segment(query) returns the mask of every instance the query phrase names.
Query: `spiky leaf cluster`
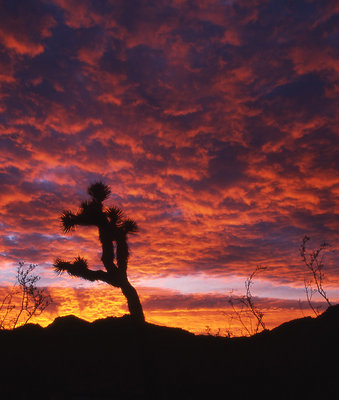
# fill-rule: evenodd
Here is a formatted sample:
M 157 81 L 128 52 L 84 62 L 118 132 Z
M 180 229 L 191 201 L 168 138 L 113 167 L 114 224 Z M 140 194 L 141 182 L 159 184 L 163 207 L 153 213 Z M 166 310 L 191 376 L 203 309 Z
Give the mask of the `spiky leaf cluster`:
M 74 229 L 76 225 L 90 226 L 92 225 L 97 226 L 102 220 L 103 215 L 102 212 L 102 208 L 101 204 L 93 201 L 85 201 L 81 203 L 80 209 L 75 215 L 69 210 L 64 210 L 61 215 L 61 221 L 64 232 L 67 233 Z
M 54 265 L 54 269 L 57 274 L 60 275 L 64 272 L 67 272 L 69 275 L 77 277 L 83 277 L 85 273 L 86 275 L 86 270 L 88 270 L 88 264 L 86 260 L 80 257 L 76 257 L 74 261 L 75 262 L 70 262 L 64 261 L 59 258 L 55 261 Z
M 122 226 L 123 231 L 127 234 L 127 233 L 131 234 L 139 232 L 138 231 L 138 227 L 137 223 L 133 220 L 129 218 L 126 218 L 123 222 L 121 228 Z
M 124 217 L 124 212 L 119 207 L 113 206 L 114 207 L 107 208 L 105 212 L 110 222 L 113 226 L 120 226 L 123 221 Z
M 89 186 L 88 190 L 88 194 L 95 200 L 99 202 L 103 202 L 104 200 L 108 198 L 111 192 L 109 186 L 101 182 L 96 182 Z
M 69 210 L 64 210 L 61 215 L 60 219 L 61 219 L 62 226 L 65 233 L 67 233 L 71 231 L 75 227 L 76 223 L 76 216 Z
M 121 233 L 128 234 L 132 234 L 138 232 L 138 228 L 137 223 L 133 220 L 129 218 L 125 217 L 123 211 L 119 208 L 114 206 L 109 208 L 105 211 L 105 213 L 108 219 L 113 230 L 113 231 L 117 231 Z

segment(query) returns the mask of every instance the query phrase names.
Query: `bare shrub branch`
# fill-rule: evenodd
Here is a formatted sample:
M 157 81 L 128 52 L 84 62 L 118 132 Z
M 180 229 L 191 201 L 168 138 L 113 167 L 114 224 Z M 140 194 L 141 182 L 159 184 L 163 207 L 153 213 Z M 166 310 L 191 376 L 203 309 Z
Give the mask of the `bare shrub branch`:
M 307 300 L 310 307 L 316 316 L 320 314 L 320 309 L 315 307 L 312 302 L 312 298 L 315 293 L 318 293 L 326 302 L 331 307 L 331 303 L 323 286 L 325 278 L 324 270 L 324 251 L 330 246 L 326 242 L 322 243 L 319 248 L 307 253 L 306 247 L 307 243 L 311 238 L 305 235 L 300 246 L 300 253 L 302 260 L 306 267 L 311 273 L 312 278 L 310 279 L 305 278 L 304 283 L 305 291 Z
M 37 283 L 40 279 L 40 277 L 32 272 L 37 267 L 34 263 L 27 266 L 22 262 L 20 262 L 16 274 L 16 281 L 13 287 L 9 289 L 8 293 L 0 303 L 0 329 L 13 329 L 19 326 L 25 325 L 30 321 L 33 316 L 39 316 L 52 301 L 51 297 L 47 294 L 43 288 L 38 288 Z
M 237 320 L 240 324 L 242 328 L 242 332 L 247 336 L 251 336 L 257 333 L 261 330 L 265 330 L 265 324 L 263 320 L 264 315 L 263 311 L 258 308 L 254 303 L 253 296 L 251 290 L 252 285 L 253 287 L 253 280 L 256 275 L 261 271 L 266 270 L 266 267 L 261 266 L 257 266 L 255 270 L 251 273 L 249 277 L 245 282 L 245 294 L 240 297 L 236 297 L 231 294 L 228 298 L 228 302 L 232 308 L 232 312 L 230 316 L 231 320 Z M 227 331 L 227 334 L 230 338 L 231 334 L 231 330 L 230 327 Z

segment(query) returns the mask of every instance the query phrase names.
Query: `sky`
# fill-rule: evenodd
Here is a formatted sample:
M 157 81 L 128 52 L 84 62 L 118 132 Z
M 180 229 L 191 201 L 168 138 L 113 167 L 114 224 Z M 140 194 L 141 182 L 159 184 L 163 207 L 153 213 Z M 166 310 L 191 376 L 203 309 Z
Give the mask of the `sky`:
M 91 268 L 100 268 L 101 251 L 95 229 L 83 227 L 68 235 L 61 231 L 60 214 L 63 209 L 75 210 L 87 197 L 87 186 L 101 180 L 111 187 L 112 193 L 106 205 L 117 205 L 139 224 L 140 232 L 129 239 L 131 254 L 128 273 L 141 298 L 148 321 L 200 332 L 206 328 L 227 329 L 228 295 L 241 296 L 244 292 L 244 282 L 259 264 L 267 268 L 255 277 L 252 291 L 257 303 L 265 312 L 269 327 L 308 312 L 305 300 L 304 280 L 311 278 L 300 258 L 299 247 L 304 234 L 311 238 L 307 248 L 316 249 L 324 240 L 331 245 L 325 255 L 325 288 L 333 302 L 339 300 L 339 267 L 338 263 L 339 225 L 338 77 L 339 67 L 338 2 L 334 0 L 128 0 L 45 0 L 0 0 L 0 286 L 11 285 L 19 261 L 37 264 L 42 285 L 47 287 L 55 301 L 42 322 L 47 323 L 57 316 L 72 313 L 87 319 L 125 314 L 127 307 L 118 289 L 54 274 L 52 264 L 57 257 L 72 259 L 79 255 L 87 259 Z

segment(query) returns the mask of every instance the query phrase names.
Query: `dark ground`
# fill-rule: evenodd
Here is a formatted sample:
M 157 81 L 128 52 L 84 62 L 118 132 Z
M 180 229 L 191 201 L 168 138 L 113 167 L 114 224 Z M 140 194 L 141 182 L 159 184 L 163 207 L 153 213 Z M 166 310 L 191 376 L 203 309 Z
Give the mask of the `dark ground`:
M 270 331 L 265 331 L 249 338 L 227 338 L 208 336 L 197 336 L 183 330 L 149 324 L 139 325 L 126 316 L 121 318 L 109 318 L 89 323 L 73 316 L 58 318 L 48 327 L 43 328 L 38 325 L 30 325 L 10 331 L 0 331 L 0 354 L 1 358 L 0 399 L 72 399 L 77 400 L 100 399 L 229 399 L 269 398 L 274 399 L 339 399 L 339 306 L 332 306 L 317 318 L 306 317 L 288 322 Z

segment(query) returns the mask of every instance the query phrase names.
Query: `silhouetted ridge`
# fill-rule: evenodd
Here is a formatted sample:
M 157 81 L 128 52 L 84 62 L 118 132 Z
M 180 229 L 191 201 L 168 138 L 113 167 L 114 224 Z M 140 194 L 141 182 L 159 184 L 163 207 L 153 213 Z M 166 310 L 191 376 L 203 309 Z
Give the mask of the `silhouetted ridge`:
M 49 325 L 48 325 L 46 329 L 51 330 L 58 330 L 62 331 L 64 330 L 68 331 L 79 330 L 89 326 L 90 324 L 89 322 L 79 318 L 73 315 L 69 315 L 67 316 L 62 317 L 58 317 Z
M 143 335 L 153 339 L 153 341 L 162 340 L 165 338 L 174 338 L 176 339 L 185 337 L 194 338 L 194 334 L 179 328 L 173 328 L 147 323 L 141 324 L 129 315 L 125 315 L 122 317 L 110 317 L 96 320 L 91 323 L 81 319 L 72 315 L 59 317 L 44 329 L 54 334 L 57 332 L 61 336 L 65 336 L 76 333 L 80 337 L 84 337 L 88 335 L 94 337 L 106 338 L 108 340 L 112 340 L 119 337 L 120 344 L 126 337 L 131 337 Z
M 336 325 L 338 328 L 339 326 L 339 304 L 335 305 L 333 305 L 329 307 L 320 315 L 317 318 L 318 321 L 321 321 L 321 323 L 326 323 Z
M 325 335 L 329 333 L 337 331 L 339 327 L 339 305 L 334 305 L 329 307 L 321 314 L 317 318 L 307 317 L 293 320 L 286 322 L 275 328 L 270 331 L 270 335 L 288 335 L 295 338 L 300 336 L 304 334 L 309 334 L 310 332 L 317 333 L 317 335 Z
M 73 316 L 59 317 L 46 328 L 31 324 L 13 331 L 0 331 L 0 344 L 3 369 L 0 374 L 3 398 L 29 398 L 31 394 L 37 399 L 37 387 L 45 399 L 164 399 L 213 398 L 213 390 L 220 398 L 230 398 L 245 399 L 252 398 L 257 389 L 262 396 L 275 399 L 298 398 L 296 392 L 302 390 L 303 398 L 309 394 L 324 398 L 338 398 L 336 380 L 339 373 L 338 327 L 339 317 L 339 306 L 332 306 L 317 318 L 308 317 L 289 321 L 270 331 L 266 331 L 248 338 L 226 338 L 192 334 L 182 329 L 165 327 L 147 323 L 141 324 L 129 316 L 101 319 L 90 323 Z M 16 397 L 6 396 L 14 390 L 10 383 L 13 379 L 21 385 L 15 386 Z M 314 381 L 318 382 L 316 386 L 309 384 Z
M 275 328 L 270 331 L 270 334 L 274 335 L 285 334 L 294 335 L 299 333 L 300 334 L 305 332 L 311 330 L 314 326 L 315 319 L 309 316 L 303 318 L 291 320 L 282 324 Z

